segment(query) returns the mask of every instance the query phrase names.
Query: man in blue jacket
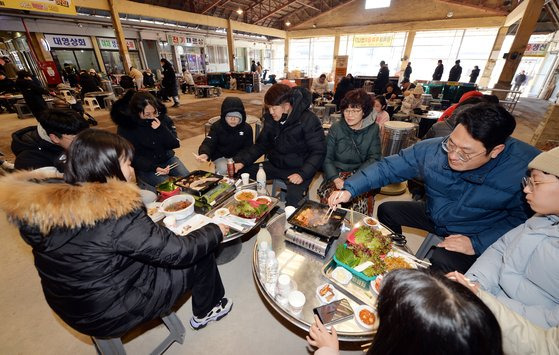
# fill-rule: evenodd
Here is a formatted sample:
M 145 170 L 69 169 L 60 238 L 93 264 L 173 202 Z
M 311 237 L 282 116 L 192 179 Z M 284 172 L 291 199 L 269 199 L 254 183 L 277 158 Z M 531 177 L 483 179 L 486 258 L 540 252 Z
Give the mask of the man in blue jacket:
M 332 194 L 330 205 L 341 203 L 372 189 L 418 177 L 425 182 L 427 201 L 386 202 L 378 206 L 378 216 L 380 221 L 397 233 L 401 233 L 403 226 L 422 229 L 445 238 L 434 250 L 431 259 L 434 268 L 446 272 L 455 270 L 465 272 L 485 249 L 508 231 L 524 222 L 532 214 L 522 194 L 521 180 L 526 174 L 528 164 L 539 152 L 536 148 L 510 137 L 516 126 L 514 117 L 503 108 L 489 103 L 480 103 L 460 113 L 457 118 L 457 126 L 448 137 L 425 140 L 392 156 L 386 158 L 355 174 L 345 182 L 342 195 Z

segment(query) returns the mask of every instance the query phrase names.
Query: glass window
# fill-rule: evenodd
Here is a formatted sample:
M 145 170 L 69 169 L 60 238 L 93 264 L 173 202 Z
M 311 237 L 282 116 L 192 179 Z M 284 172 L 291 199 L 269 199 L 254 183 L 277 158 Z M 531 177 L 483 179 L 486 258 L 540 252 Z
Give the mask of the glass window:
M 133 51 L 129 52 L 130 61 L 130 65 L 133 66 L 138 69 L 141 70 L 143 69 L 140 58 L 139 54 L 140 53 L 136 51 Z
M 317 38 L 293 39 L 289 41 L 289 71 L 298 70 L 310 77 L 317 77 L 323 73 L 328 73 L 332 72 L 334 43 L 334 37 L 321 37 Z
M 75 50 L 74 53 L 77 59 L 78 64 L 78 68 L 85 70 L 88 70 L 92 68 L 97 72 L 101 71 L 100 70 L 97 60 L 93 51 L 89 50 Z
M 77 61 L 74 55 L 72 50 L 67 50 L 55 49 L 57 50 L 52 50 L 52 53 L 58 62 L 61 68 L 63 68 L 66 63 L 74 65 L 76 68 L 81 69 L 79 66 Z M 87 68 L 82 68 L 85 69 Z
M 391 76 L 399 72 L 405 44 L 406 32 L 399 32 L 397 33 L 392 33 L 393 37 L 391 46 L 373 47 L 353 47 L 354 36 L 350 35 L 343 41 L 340 37 L 340 50 L 342 47 L 342 43 L 346 43 L 347 48 L 346 52 L 349 57 L 348 62 L 348 72 L 354 75 L 363 75 L 376 76 L 379 70 L 379 62 L 385 61 L 390 71 Z M 386 33 L 385 35 L 390 35 L 390 33 Z
M 105 66 L 107 74 L 124 74 L 123 64 L 120 58 L 119 52 L 115 51 L 102 51 L 101 53 Z
M 285 42 L 284 40 L 272 40 L 272 49 L 270 71 L 268 74 L 275 74 L 279 78 L 284 76 L 284 72 Z

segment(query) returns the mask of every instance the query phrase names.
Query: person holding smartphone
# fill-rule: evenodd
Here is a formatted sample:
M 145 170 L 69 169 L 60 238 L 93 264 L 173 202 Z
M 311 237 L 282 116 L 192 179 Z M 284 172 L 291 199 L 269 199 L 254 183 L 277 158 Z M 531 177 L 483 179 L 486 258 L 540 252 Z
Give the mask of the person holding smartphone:
M 399 354 L 435 354 L 472 355 L 476 354 L 503 355 L 500 326 L 490 309 L 476 296 L 464 286 L 452 281 L 441 274 L 427 270 L 407 269 L 400 269 L 390 272 L 384 277 L 377 303 L 379 326 L 368 354 L 382 355 Z M 310 345 L 319 348 L 314 355 L 339 355 L 339 346 L 335 328 L 331 327 L 331 334 L 315 315 L 315 321 L 311 326 L 307 340 Z
M 185 166 L 175 154 L 173 150 L 180 147 L 180 142 L 177 136 L 176 129 L 172 120 L 167 114 L 165 106 L 152 95 L 146 92 L 140 92 L 128 91 L 123 98 L 115 102 L 111 110 L 111 118 L 118 125 L 117 134 L 125 138 L 133 144 L 135 152 L 133 164 L 138 180 L 154 188 L 158 185 L 168 179 L 169 176 L 183 177 L 189 173 Z

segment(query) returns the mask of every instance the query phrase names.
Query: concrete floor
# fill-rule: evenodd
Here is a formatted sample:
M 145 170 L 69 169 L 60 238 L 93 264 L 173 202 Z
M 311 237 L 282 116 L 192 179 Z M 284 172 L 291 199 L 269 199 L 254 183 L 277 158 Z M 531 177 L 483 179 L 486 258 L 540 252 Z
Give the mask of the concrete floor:
M 44 299 L 39 278 L 35 269 L 30 247 L 23 242 L 17 231 L 2 214 L 0 218 L 0 239 L 2 243 L 0 250 L 0 324 L 0 354 L 94 354 L 95 350 L 88 337 L 76 332 L 63 323 L 51 310 Z M 175 344 L 168 350 L 167 354 L 200 354 L 204 353 L 221 354 L 304 354 L 309 352 L 304 337 L 305 333 L 291 326 L 277 316 L 274 311 L 268 308 L 258 293 L 251 272 L 251 254 L 256 238 L 244 240 L 241 254 L 233 261 L 219 267 L 227 294 L 234 302 L 233 310 L 227 317 L 199 331 L 192 331 L 186 323 L 192 315 L 190 300 L 178 309 L 177 314 L 187 327 L 185 345 Z M 514 135 L 518 138 L 528 142 L 547 106 L 545 102 L 523 98 L 517 109 L 521 115 L 518 119 L 518 127 Z M 166 327 L 160 325 L 125 343 L 128 354 L 148 354 L 151 348 L 167 335 Z M 190 152 L 196 151 L 204 135 L 196 135 L 182 140 L 182 146 L 176 153 L 189 169 L 208 169 L 207 165 L 197 163 Z M 19 120 L 9 115 L 0 115 L 0 132 L 11 131 L 32 124 L 32 120 Z M 415 251 L 422 240 L 422 231 L 406 230 L 411 248 Z M 358 344 L 342 344 L 342 354 L 363 354 Z M 408 195 L 389 197 L 379 195 L 376 201 L 392 199 L 409 199 Z M 241 95 L 243 100 L 261 100 L 261 94 Z M 188 103 L 195 99 L 183 97 L 181 109 L 188 110 Z M 106 111 L 94 113 L 100 121 L 108 119 Z M 320 183 L 318 178 L 311 187 L 313 194 Z M 207 99 L 208 105 L 217 109 L 215 100 Z M 4 141 L 5 146 L 10 144 Z

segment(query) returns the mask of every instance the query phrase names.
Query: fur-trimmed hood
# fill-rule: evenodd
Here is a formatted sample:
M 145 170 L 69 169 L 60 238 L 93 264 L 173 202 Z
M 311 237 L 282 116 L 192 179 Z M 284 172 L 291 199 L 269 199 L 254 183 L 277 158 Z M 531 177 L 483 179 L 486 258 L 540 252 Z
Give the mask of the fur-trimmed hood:
M 21 171 L 0 178 L 0 209 L 4 211 L 8 217 L 19 224 L 38 229 L 42 235 L 46 235 L 54 228 L 68 228 L 93 227 L 97 222 L 113 218 L 119 218 L 141 207 L 142 202 L 138 186 L 112 178 L 106 183 L 86 183 L 79 185 L 72 185 L 62 182 L 47 181 L 50 176 L 44 172 L 38 171 Z

